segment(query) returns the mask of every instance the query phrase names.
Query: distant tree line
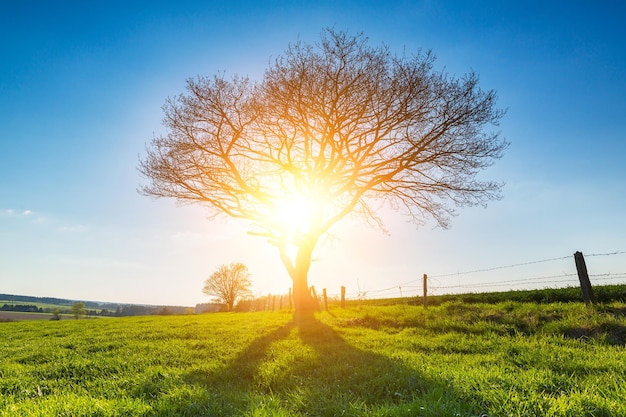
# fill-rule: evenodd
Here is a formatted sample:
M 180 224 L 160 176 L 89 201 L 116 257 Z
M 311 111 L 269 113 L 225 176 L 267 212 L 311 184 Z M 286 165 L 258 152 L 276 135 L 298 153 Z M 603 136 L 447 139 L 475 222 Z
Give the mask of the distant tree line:
M 185 314 L 189 314 L 189 308 L 180 306 L 158 306 L 136 305 L 116 305 L 113 309 L 103 308 L 99 311 L 93 310 L 87 310 L 87 315 L 97 316 L 118 317 L 152 315 L 162 315 Z
M 66 305 L 72 302 L 66 299 L 53 298 L 49 297 L 41 297 L 27 296 L 7 294 L 0 294 L 0 299 L 8 301 L 37 303 L 50 304 Z
M 113 308 L 102 308 L 98 309 L 88 308 L 89 305 L 94 303 L 81 302 L 84 308 L 84 313 L 80 315 L 93 316 L 120 317 L 129 316 L 187 314 L 195 312 L 188 307 L 176 306 L 155 306 L 133 305 L 118 305 L 112 304 Z M 76 315 L 73 309 L 73 305 L 67 306 L 50 307 L 42 308 L 32 304 L 10 304 L 6 303 L 0 307 L 0 311 L 26 312 L 52 314 L 56 312 L 59 314 L 67 314 Z
M 42 313 L 45 311 L 41 308 L 39 308 L 35 305 L 22 305 L 4 304 L 1 308 L 0 306 L 0 311 L 6 311 L 25 312 L 29 312 Z
M 72 305 L 77 301 L 75 300 L 47 297 L 41 297 L 5 294 L 0 294 L 0 300 L 18 303 L 34 303 L 55 305 L 62 310 L 65 308 L 70 309 Z M 102 310 L 107 310 L 107 312 L 114 311 L 114 313 L 120 304 L 116 303 L 99 302 L 89 301 L 80 301 L 84 303 L 85 307 L 89 311 L 94 311 L 98 312 Z M 47 311 L 43 312 L 50 312 L 54 309 Z

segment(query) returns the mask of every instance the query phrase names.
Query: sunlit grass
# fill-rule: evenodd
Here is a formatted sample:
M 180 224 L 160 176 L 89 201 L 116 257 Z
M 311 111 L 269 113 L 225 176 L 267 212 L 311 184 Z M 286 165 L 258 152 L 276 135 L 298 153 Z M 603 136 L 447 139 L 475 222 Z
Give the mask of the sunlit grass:
M 101 320 L 1 323 L 0 328 L 0 416 L 217 416 L 232 415 L 255 416 L 509 416 L 605 416 L 626 415 L 626 364 L 623 359 L 626 334 L 625 306 L 618 304 L 589 308 L 577 303 L 544 305 L 509 303 L 495 305 L 448 303 L 430 309 L 408 306 L 337 308 L 301 322 L 294 322 L 288 313 L 225 313 L 196 316 L 141 317 Z

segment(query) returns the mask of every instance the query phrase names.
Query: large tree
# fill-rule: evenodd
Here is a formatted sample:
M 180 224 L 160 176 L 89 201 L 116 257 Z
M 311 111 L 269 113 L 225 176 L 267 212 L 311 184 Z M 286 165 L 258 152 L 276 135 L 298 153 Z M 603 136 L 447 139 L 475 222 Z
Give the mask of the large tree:
M 477 174 L 500 157 L 508 143 L 488 128 L 497 125 L 504 112 L 496 107 L 496 92 L 481 90 L 474 72 L 455 78 L 433 68 L 435 57 L 431 52 L 397 56 L 386 47 L 372 47 L 365 36 L 325 30 L 316 46 L 297 42 L 270 65 L 260 82 L 236 76 L 228 79 L 222 74 L 187 80 L 187 93 L 168 100 L 164 106 L 166 134 L 153 139 L 139 169 L 151 182 L 141 190 L 147 195 L 201 203 L 207 206 L 213 216 L 222 215 L 249 221 L 251 234 L 264 237 L 277 248 L 281 260 L 292 279 L 296 312 L 305 312 L 313 307 L 307 281 L 313 251 L 321 237 L 336 223 L 349 215 L 357 215 L 382 228 L 377 209 L 385 205 L 402 212 L 419 225 L 430 217 L 445 228 L 455 207 L 485 203 L 499 196 L 501 184 L 478 179 Z
M 230 263 L 232 264 L 220 266 L 210 277 L 205 280 L 203 291 L 205 294 L 217 297 L 220 301 L 227 305 L 228 310 L 231 311 L 234 305 L 237 300 L 250 294 L 250 288 L 251 284 L 249 271 L 245 265 L 241 263 Z

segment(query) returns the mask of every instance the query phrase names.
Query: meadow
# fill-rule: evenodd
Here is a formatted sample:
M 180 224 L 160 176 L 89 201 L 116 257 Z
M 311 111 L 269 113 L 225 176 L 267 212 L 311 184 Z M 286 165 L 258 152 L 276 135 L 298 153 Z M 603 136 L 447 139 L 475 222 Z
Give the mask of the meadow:
M 502 302 L 495 304 L 451 302 L 429 307 L 405 305 L 334 308 L 296 322 L 289 312 L 223 313 L 180 316 L 152 316 L 109 319 L 9 322 L 0 324 L 0 416 L 626 416 L 626 304 L 617 302 L 586 306 L 581 303 L 547 303 Z

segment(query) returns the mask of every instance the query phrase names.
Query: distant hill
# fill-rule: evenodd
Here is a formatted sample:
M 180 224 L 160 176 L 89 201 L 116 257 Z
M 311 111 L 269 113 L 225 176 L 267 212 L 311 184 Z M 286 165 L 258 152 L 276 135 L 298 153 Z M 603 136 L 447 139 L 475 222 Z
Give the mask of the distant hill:
M 66 305 L 71 305 L 76 302 L 71 300 L 55 298 L 47 297 L 38 297 L 18 295 L 4 294 L 0 294 L 0 300 L 19 302 L 43 303 L 47 304 Z
M 119 316 L 128 316 L 158 314 L 183 314 L 187 312 L 190 307 L 182 306 L 147 305 L 118 303 L 76 300 L 48 297 L 41 297 L 7 294 L 0 294 L 0 303 L 21 303 L 19 304 L 29 303 L 42 304 L 56 306 L 61 310 L 68 309 L 74 304 L 78 302 L 84 302 L 86 310 L 95 310 L 99 313 L 105 312 L 104 315 Z
M 60 306 L 70 306 L 78 302 L 83 302 L 86 308 L 92 308 L 103 309 L 103 308 L 115 310 L 118 306 L 123 306 L 128 304 L 104 302 L 100 302 L 80 300 L 75 300 L 47 297 L 40 297 L 20 295 L 4 294 L 0 294 L 0 300 L 7 301 L 22 302 L 52 304 Z

